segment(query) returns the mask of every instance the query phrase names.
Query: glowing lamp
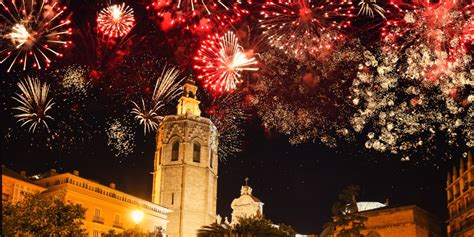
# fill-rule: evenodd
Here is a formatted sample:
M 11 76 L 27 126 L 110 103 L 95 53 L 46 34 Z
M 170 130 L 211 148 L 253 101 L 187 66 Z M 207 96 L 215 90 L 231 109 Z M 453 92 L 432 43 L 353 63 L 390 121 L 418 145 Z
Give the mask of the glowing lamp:
M 131 214 L 132 216 L 132 220 L 137 224 L 138 224 L 143 220 L 144 214 L 142 211 L 138 210 L 134 210 L 134 212 L 133 210 Z

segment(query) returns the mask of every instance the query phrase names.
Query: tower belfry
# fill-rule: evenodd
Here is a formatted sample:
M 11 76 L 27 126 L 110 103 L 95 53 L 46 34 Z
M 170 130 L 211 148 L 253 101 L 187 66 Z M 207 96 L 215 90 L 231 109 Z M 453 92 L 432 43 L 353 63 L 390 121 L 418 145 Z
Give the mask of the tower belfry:
M 201 112 L 199 108 L 200 101 L 196 99 L 197 91 L 197 87 L 192 80 L 187 80 L 183 87 L 183 95 L 179 100 L 178 106 L 177 109 L 177 115 L 183 115 L 188 114 L 196 116 L 200 116 Z
M 179 100 L 177 107 L 177 114 L 165 116 L 158 129 L 157 138 L 157 145 L 155 153 L 152 201 L 173 211 L 168 216 L 169 221 L 166 232 L 167 236 L 174 237 L 181 237 L 196 236 L 198 228 L 215 222 L 216 214 L 217 186 L 218 159 L 217 155 L 218 137 L 217 129 L 208 118 L 201 117 L 199 106 L 200 102 L 197 98 L 197 87 L 193 81 L 187 80 L 183 87 L 183 94 Z

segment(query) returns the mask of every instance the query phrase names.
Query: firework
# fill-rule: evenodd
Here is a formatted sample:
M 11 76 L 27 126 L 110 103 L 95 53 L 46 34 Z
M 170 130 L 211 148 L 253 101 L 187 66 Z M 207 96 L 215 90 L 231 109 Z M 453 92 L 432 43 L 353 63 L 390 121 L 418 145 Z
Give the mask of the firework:
M 111 147 L 114 152 L 116 157 L 129 155 L 134 152 L 135 145 L 135 141 L 134 143 L 135 138 L 132 127 L 127 125 L 127 120 L 112 119 L 114 120 L 107 122 L 106 134 L 108 135 L 107 145 Z
M 474 146 L 473 127 L 472 123 L 474 114 L 472 103 L 473 95 L 469 88 L 474 84 L 472 71 L 462 72 L 448 76 L 441 83 L 424 82 L 421 69 L 435 63 L 436 58 L 428 46 L 412 46 L 407 54 L 399 56 L 399 52 L 389 53 L 385 52 L 379 56 L 368 51 L 364 52 L 365 62 L 360 65 L 358 74 L 351 87 L 353 104 L 358 108 L 352 119 L 352 123 L 355 131 L 365 134 L 367 139 L 365 144 L 367 148 L 383 152 L 388 151 L 394 153 L 408 153 L 424 148 L 428 150 L 436 148 L 439 141 L 444 141 L 448 145 L 465 143 L 469 147 Z
M 338 138 L 352 140 L 351 127 L 349 121 L 352 115 L 351 104 L 346 98 L 350 95 L 349 86 L 357 71 L 355 62 L 362 61 L 359 51 L 362 47 L 355 43 L 347 42 L 348 46 L 327 57 L 325 61 L 319 62 L 313 60 L 303 63 L 299 60 L 293 59 L 276 48 L 262 54 L 261 59 L 264 64 L 257 81 L 251 84 L 250 104 L 252 104 L 262 121 L 265 128 L 287 136 L 291 144 L 297 144 L 305 142 L 321 142 L 329 146 L 337 146 Z M 344 64 L 344 70 L 340 69 Z
M 439 59 L 437 65 L 443 67 L 452 62 L 457 60 L 469 52 L 466 46 L 472 43 L 474 28 L 474 18 L 472 12 L 474 5 L 471 1 L 458 1 L 454 0 L 428 1 L 424 0 L 409 2 L 402 0 L 390 1 L 390 18 L 382 29 L 381 33 L 381 37 L 385 45 L 385 50 L 402 50 L 414 44 L 421 44 L 430 45 L 437 53 Z
M 139 121 L 140 125 L 143 125 L 144 129 L 144 135 L 148 132 L 154 131 L 158 128 L 159 122 L 162 118 L 163 117 L 159 116 L 157 112 L 163 105 L 159 103 L 156 103 L 151 109 L 147 109 L 146 104 L 145 106 L 145 102 L 142 98 L 141 102 L 142 102 L 140 106 L 136 103 L 132 101 L 133 107 L 132 112 L 131 110 L 132 115 L 135 115 L 135 119 Z
M 248 11 L 239 6 L 243 3 L 240 1 L 234 1 L 232 0 L 227 2 L 211 0 L 210 1 L 186 0 L 185 1 L 179 0 L 153 0 L 151 4 L 147 8 L 156 12 L 156 16 L 161 19 L 161 28 L 166 31 L 177 26 L 183 26 L 187 29 L 194 30 L 209 30 L 213 27 L 223 27 L 235 23 L 244 15 L 248 14 Z
M 18 111 L 14 116 L 21 125 L 21 127 L 29 124 L 29 132 L 35 132 L 36 127 L 43 125 L 49 130 L 47 122 L 49 120 L 53 120 L 53 118 L 49 115 L 49 111 L 53 108 L 54 103 L 52 99 L 48 99 L 49 87 L 46 83 L 41 84 L 39 80 L 35 78 L 29 78 L 29 77 L 17 83 L 21 93 L 16 93 L 12 98 L 20 104 L 12 109 Z
M 247 117 L 242 100 L 243 96 L 239 93 L 230 93 L 213 99 L 209 106 L 205 110 L 211 120 L 217 128 L 219 135 L 219 140 L 218 153 L 220 160 L 225 160 L 238 154 L 243 150 L 243 139 L 245 135 L 245 131 L 242 127 Z
M 160 76 L 156 80 L 152 98 L 156 102 L 160 102 L 166 104 L 180 96 L 182 92 L 182 88 L 181 86 L 182 82 L 186 79 L 186 76 L 183 76 L 183 72 L 176 67 L 172 66 L 165 65 L 162 70 Z
M 128 34 L 135 24 L 134 13 L 132 8 L 128 6 L 123 2 L 122 4 L 109 6 L 101 10 L 97 18 L 97 22 L 99 31 L 103 34 L 111 38 L 115 38 L 124 36 Z
M 162 117 L 158 115 L 159 110 L 182 94 L 182 89 L 181 84 L 186 78 L 181 71 L 176 67 L 165 65 L 156 79 L 155 85 L 152 96 L 150 98 L 146 103 L 142 96 L 141 105 L 132 101 L 133 107 L 131 113 L 139 122 L 144 128 L 144 134 L 153 131 L 155 131 Z M 152 104 L 149 106 L 146 104 Z
M 281 0 L 275 1 L 267 0 L 262 6 L 260 14 L 263 18 L 260 22 L 264 34 L 267 38 L 271 46 L 282 50 L 287 54 L 298 59 L 304 59 L 309 55 L 314 55 L 323 50 L 331 49 L 336 41 L 342 40 L 345 36 L 340 32 L 351 25 L 350 19 L 356 15 L 352 12 L 355 8 L 350 1 L 338 0 L 332 1 L 308 0 Z
M 204 87 L 212 91 L 220 93 L 227 91 L 231 91 L 236 88 L 237 84 L 241 83 L 242 71 L 258 71 L 257 62 L 254 57 L 245 53 L 242 47 L 238 44 L 238 40 L 233 32 L 229 31 L 222 36 L 215 34 L 211 36 L 201 44 L 194 59 L 195 62 L 194 67 L 198 72 L 198 79 L 204 81 Z
M 47 0 L 27 1 L 22 1 L 18 4 L 16 0 L 10 1 L 0 1 L 1 13 L 1 21 L 5 22 L 0 31 L 0 64 L 11 62 L 7 70 L 9 73 L 15 63 L 22 65 L 23 71 L 30 67 L 41 69 L 45 67 L 49 67 L 51 62 L 51 56 L 62 57 L 61 51 L 72 43 L 68 40 L 73 31 L 68 27 L 70 23 L 65 14 L 67 8 L 59 6 L 57 2 L 51 3 Z
M 58 69 L 55 74 L 61 82 L 62 87 L 66 90 L 78 94 L 85 95 L 87 91 L 89 84 L 87 80 L 88 69 L 84 66 L 76 65 L 70 65 L 63 69 Z
M 358 14 L 359 15 L 363 15 L 368 16 L 372 18 L 374 18 L 374 12 L 376 13 L 384 19 L 386 19 L 385 15 L 385 11 L 381 6 L 377 5 L 377 4 L 376 0 L 361 0 L 358 4 L 360 7 Z

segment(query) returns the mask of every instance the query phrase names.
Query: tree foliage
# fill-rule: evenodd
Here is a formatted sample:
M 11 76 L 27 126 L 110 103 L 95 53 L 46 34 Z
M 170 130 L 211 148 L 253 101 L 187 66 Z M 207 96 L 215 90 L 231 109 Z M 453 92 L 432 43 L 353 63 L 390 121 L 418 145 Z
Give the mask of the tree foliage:
M 367 219 L 366 217 L 361 215 L 358 211 L 357 204 L 357 197 L 360 190 L 360 186 L 348 186 L 342 190 L 342 191 L 338 196 L 338 201 L 334 203 L 332 210 L 333 216 L 333 220 L 325 225 L 326 228 L 331 228 L 335 230 L 338 237 L 359 237 L 364 236 L 360 233 L 365 227 L 365 222 Z
M 23 200 L 13 204 L 9 203 L 4 203 L 2 207 L 2 235 L 7 236 L 23 235 L 44 236 L 81 236 L 85 234 L 85 230 L 81 227 L 86 209 L 78 204 L 64 203 L 59 197 L 45 196 L 38 194 L 25 194 Z
M 238 223 L 233 226 L 225 223 L 220 224 L 216 223 L 207 226 L 203 226 L 198 232 L 198 237 L 254 237 L 287 236 L 295 236 L 295 232 L 290 226 L 282 224 L 278 226 L 273 225 L 271 221 L 262 217 L 245 217 L 239 219 Z
M 149 232 L 143 231 L 140 229 L 136 228 L 128 229 L 120 233 L 115 232 L 114 230 L 111 230 L 106 233 L 102 234 L 103 237 L 162 237 L 163 235 L 163 229 L 159 226 L 155 231 Z

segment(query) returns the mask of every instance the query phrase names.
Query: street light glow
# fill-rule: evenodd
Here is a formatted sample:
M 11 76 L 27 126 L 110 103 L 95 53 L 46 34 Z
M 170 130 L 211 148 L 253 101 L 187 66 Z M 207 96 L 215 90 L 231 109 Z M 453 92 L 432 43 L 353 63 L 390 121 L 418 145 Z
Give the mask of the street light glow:
M 139 224 L 142 220 L 144 216 L 144 213 L 142 211 L 138 210 L 133 210 L 131 214 L 132 214 L 132 218 L 135 223 L 135 224 Z

